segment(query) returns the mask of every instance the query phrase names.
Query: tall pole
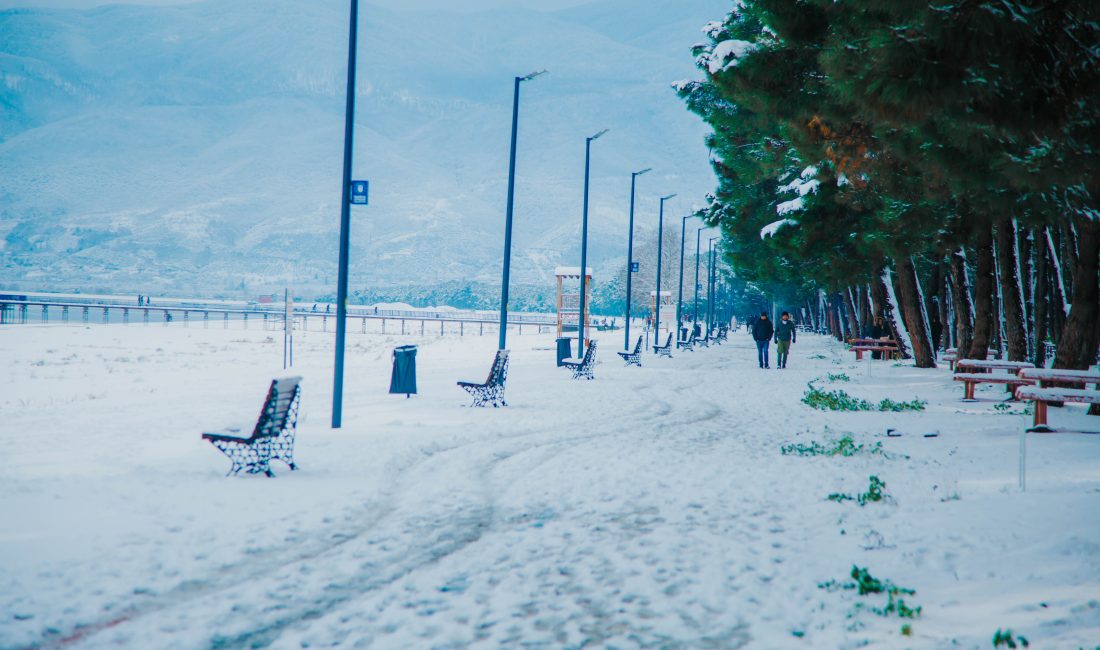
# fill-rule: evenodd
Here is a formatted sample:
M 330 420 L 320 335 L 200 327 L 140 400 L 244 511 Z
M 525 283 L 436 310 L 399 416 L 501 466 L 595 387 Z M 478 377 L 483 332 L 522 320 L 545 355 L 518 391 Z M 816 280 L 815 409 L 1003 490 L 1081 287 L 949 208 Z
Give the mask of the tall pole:
M 664 202 L 677 195 L 673 194 L 660 198 L 659 206 L 658 250 L 657 259 L 657 264 L 655 302 L 654 339 L 655 347 L 660 344 L 659 336 L 661 297 L 661 282 L 663 255 L 663 214 Z
M 707 305 L 707 329 L 708 335 L 712 327 L 713 322 L 715 302 L 716 282 L 716 270 L 714 254 L 714 243 L 718 238 L 709 238 L 708 245 L 709 249 L 708 256 L 708 283 L 707 294 L 708 298 Z
M 509 178 L 508 182 L 504 250 L 501 306 L 500 313 L 499 338 L 499 350 L 506 350 L 507 315 L 509 296 L 511 250 L 513 215 L 516 158 L 518 125 L 518 109 L 521 83 L 534 78 L 546 72 L 541 71 L 522 77 L 515 77 L 509 167 Z
M 586 138 L 585 170 L 584 179 L 581 256 L 578 333 L 578 358 L 583 357 L 585 352 L 585 333 L 587 264 L 587 241 L 589 198 L 590 172 L 590 157 L 591 143 L 606 133 L 606 128 L 593 136 Z
M 700 253 L 701 231 L 707 228 L 705 226 L 697 229 L 697 235 L 695 259 L 694 294 L 693 322 L 697 324 L 698 320 L 699 288 L 699 273 Z
M 347 295 L 350 237 L 351 170 L 352 164 L 355 104 L 355 77 L 357 42 L 358 0 L 350 0 L 349 37 L 343 170 L 343 181 L 341 191 L 341 217 L 339 249 L 337 300 L 337 315 L 331 428 L 340 428 L 342 423 L 342 405 L 344 374 L 344 359 L 346 335 Z
M 629 216 L 628 251 L 628 258 L 626 288 L 626 310 L 624 344 L 624 351 L 629 351 L 631 311 L 633 261 L 632 253 L 633 241 L 633 232 L 636 178 L 641 175 L 650 171 L 650 167 L 637 172 L 632 172 L 631 177 L 630 209 Z
M 686 220 L 691 218 L 695 215 L 689 215 L 682 218 L 681 235 L 681 243 L 679 273 L 679 282 L 676 317 L 676 326 L 678 330 L 683 320 L 683 280 L 684 262 L 686 227 Z

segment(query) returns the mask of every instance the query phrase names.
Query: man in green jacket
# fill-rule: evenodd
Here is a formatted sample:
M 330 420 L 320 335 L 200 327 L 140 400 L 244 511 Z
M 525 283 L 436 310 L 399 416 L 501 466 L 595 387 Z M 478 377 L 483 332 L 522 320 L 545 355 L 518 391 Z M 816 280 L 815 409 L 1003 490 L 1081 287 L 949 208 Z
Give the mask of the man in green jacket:
M 782 369 L 786 367 L 787 360 L 791 344 L 796 341 L 796 328 L 794 324 L 791 320 L 788 312 L 782 312 L 781 317 L 781 321 L 775 326 L 775 340 L 777 344 L 777 367 Z

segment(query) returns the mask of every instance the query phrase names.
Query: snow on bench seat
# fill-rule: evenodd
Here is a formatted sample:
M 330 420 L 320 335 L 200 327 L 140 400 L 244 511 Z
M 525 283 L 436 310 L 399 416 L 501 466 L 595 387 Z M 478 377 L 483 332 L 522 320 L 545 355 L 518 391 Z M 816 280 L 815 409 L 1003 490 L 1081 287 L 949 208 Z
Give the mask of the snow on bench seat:
M 1024 368 L 1019 371 L 1019 377 L 1036 380 L 1044 384 L 1048 382 L 1054 382 L 1084 386 L 1088 384 L 1100 384 L 1100 372 L 1084 370 L 1052 369 L 1038 368 Z
M 1047 405 L 1051 402 L 1070 402 L 1092 404 L 1100 404 L 1100 390 L 1094 390 L 1063 388 L 1044 388 L 1032 386 L 1022 386 L 1016 390 L 1017 399 L 1034 401 L 1033 431 L 1052 431 L 1047 424 Z

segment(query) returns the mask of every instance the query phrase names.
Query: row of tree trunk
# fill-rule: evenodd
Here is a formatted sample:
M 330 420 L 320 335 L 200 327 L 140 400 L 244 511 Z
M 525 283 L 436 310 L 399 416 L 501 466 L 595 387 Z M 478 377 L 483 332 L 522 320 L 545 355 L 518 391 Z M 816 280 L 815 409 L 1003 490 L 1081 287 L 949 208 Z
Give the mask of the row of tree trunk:
M 971 246 L 956 249 L 941 258 L 919 261 L 907 255 L 885 260 L 870 285 L 849 286 L 832 293 L 821 292 L 803 305 L 803 313 L 815 328 L 826 329 L 839 340 L 868 335 L 878 318 L 893 335 L 905 357 L 914 359 L 916 367 L 935 368 L 937 349 L 957 348 L 960 358 L 985 359 L 993 352 L 1014 361 L 1031 361 L 1041 367 L 1048 363 L 1048 342 L 1056 347 L 1055 368 L 1086 369 L 1097 362 L 1100 340 L 1100 222 L 1079 218 L 1058 228 L 1020 229 L 1015 219 L 1005 219 L 977 230 Z

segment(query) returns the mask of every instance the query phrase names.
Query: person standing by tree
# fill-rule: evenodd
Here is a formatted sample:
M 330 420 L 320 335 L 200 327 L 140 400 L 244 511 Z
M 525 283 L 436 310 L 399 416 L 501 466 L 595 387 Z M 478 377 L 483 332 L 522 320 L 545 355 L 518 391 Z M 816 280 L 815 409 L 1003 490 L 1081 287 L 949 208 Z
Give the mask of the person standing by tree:
M 768 317 L 766 312 L 762 312 L 759 318 L 752 327 L 752 334 L 757 346 L 759 367 L 765 369 L 770 368 L 769 363 L 769 348 L 772 336 L 774 335 L 774 329 L 772 324 Z
M 787 360 L 791 344 L 796 342 L 796 329 L 794 323 L 790 320 L 790 316 L 788 312 L 784 311 L 781 315 L 781 321 L 776 325 L 774 334 L 777 345 L 777 368 L 782 369 L 786 367 Z

